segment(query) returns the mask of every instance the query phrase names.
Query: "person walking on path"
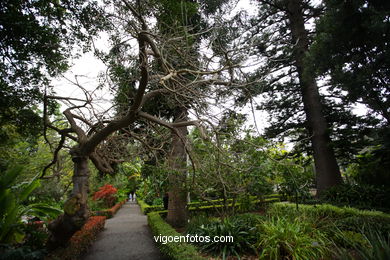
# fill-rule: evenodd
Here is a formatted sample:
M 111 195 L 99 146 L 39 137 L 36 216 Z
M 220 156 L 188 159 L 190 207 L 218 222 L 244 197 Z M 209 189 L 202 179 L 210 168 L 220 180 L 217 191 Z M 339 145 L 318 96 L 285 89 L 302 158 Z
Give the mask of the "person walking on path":
M 135 201 L 136 199 L 135 191 L 133 190 L 132 190 L 129 195 L 129 201 Z

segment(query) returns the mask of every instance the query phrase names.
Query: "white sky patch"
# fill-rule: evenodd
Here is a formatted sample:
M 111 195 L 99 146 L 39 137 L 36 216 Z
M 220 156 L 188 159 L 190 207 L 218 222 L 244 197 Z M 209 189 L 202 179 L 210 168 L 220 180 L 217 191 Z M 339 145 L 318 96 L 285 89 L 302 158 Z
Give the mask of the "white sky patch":
M 99 89 L 99 73 L 104 72 L 107 68 L 103 62 L 96 57 L 94 55 L 92 51 L 80 55 L 82 56 L 77 59 L 73 60 L 73 64 L 69 70 L 64 75 L 53 80 L 52 83 L 55 92 L 57 96 L 85 99 L 85 93 L 75 83 L 79 85 L 89 92 L 93 93 L 93 98 L 94 106 L 99 112 L 103 112 L 111 107 L 111 102 L 113 97 L 108 89 L 103 88 Z M 99 39 L 94 42 L 96 49 L 105 49 L 109 48 L 108 40 L 108 36 L 104 34 L 101 34 Z M 65 110 L 67 106 L 61 103 L 61 111 Z
M 368 109 L 366 105 L 359 103 L 357 103 L 353 105 L 353 113 L 359 116 L 363 116 L 367 115 L 368 111 Z

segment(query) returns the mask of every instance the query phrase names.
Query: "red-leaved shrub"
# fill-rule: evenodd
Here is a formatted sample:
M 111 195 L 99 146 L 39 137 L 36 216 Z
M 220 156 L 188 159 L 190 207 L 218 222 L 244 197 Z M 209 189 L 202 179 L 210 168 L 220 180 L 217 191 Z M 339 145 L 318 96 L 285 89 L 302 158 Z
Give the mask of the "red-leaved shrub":
M 71 238 L 67 247 L 58 249 L 51 257 L 54 259 L 60 259 L 67 260 L 80 259 L 80 256 L 89 248 L 96 238 L 99 233 L 103 230 L 106 218 L 105 216 L 91 216 L 87 221 L 81 229 L 74 234 Z
M 94 193 L 93 200 L 102 200 L 107 208 L 110 207 L 114 206 L 116 199 L 116 197 L 117 189 L 113 186 L 109 184 L 103 185 L 105 186 L 100 187 L 98 191 Z

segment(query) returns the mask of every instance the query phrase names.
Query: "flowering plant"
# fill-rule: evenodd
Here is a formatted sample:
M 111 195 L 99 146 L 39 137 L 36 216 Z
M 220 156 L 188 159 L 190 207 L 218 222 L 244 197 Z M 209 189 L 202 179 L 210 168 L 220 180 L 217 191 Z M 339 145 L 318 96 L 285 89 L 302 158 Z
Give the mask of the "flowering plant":
M 100 187 L 98 191 L 94 193 L 93 200 L 99 200 L 103 201 L 106 207 L 112 207 L 115 203 L 116 199 L 117 189 L 113 186 L 109 184 L 103 185 L 105 186 Z

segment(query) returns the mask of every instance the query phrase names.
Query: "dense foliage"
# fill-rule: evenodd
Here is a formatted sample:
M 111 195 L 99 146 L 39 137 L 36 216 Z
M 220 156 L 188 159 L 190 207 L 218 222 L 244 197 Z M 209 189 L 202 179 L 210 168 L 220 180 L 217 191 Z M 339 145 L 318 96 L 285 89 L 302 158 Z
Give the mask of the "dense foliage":
M 198 243 L 197 245 L 201 251 L 221 256 L 225 259 L 229 256 L 247 254 L 256 255 L 261 259 L 311 259 L 336 257 L 336 259 L 352 259 L 353 253 L 349 254 L 348 250 L 356 248 L 359 256 L 371 259 L 376 256 L 381 256 L 377 259 L 386 259 L 389 247 L 388 243 L 389 225 L 390 216 L 379 212 L 361 211 L 351 208 L 340 208 L 330 205 L 302 206 L 297 210 L 293 204 L 277 203 L 270 205 L 265 215 L 251 214 L 234 215 L 225 219 L 210 218 L 200 215 L 191 219 L 187 227 L 187 232 L 191 234 L 200 234 L 207 236 L 234 235 L 234 243 Z
M 157 244 L 163 253 L 173 259 L 203 259 L 199 252 L 206 257 L 280 259 L 390 259 L 390 217 L 383 212 L 390 212 L 390 134 L 389 130 L 390 4 L 385 1 L 363 0 L 329 0 L 319 1 L 297 0 L 259 0 L 240 11 L 237 4 L 244 1 L 218 0 L 151 0 L 95 1 L 3 0 L 0 7 L 0 259 L 41 259 L 50 256 L 46 243 L 57 239 L 57 247 L 69 243 L 70 247 L 58 253 L 63 256 L 80 255 L 103 228 L 105 217 L 112 218 L 129 196 L 135 192 L 142 211 L 146 214 L 153 233 L 157 235 L 181 235 L 163 220 L 177 227 L 187 223 L 186 234 L 213 236 L 231 235 L 235 240 L 227 243 Z M 64 73 L 81 51 L 92 51 L 107 67 L 96 80 L 97 90 L 91 90 L 75 78 L 74 84 L 86 97 L 62 97 L 51 90 L 52 79 Z M 98 111 L 97 91 L 114 96 L 111 110 Z M 108 41 L 103 51 L 93 39 L 101 33 Z M 259 125 L 259 110 L 267 121 L 263 126 Z M 295 203 L 273 203 L 277 201 L 287 201 Z
M 24 229 L 23 231 L 24 224 L 21 219 L 27 215 L 49 219 L 53 219 L 62 212 L 60 210 L 44 203 L 30 203 L 26 205 L 24 203 L 30 195 L 40 184 L 39 179 L 34 179 L 28 182 L 17 184 L 15 179 L 22 173 L 23 168 L 19 166 L 8 170 L 0 175 L 0 229 L 0 243 L 21 243 L 25 236 Z
M 339 96 L 344 96 L 343 101 L 353 103 L 360 101 L 367 105 L 374 113 L 381 116 L 388 126 L 390 120 L 388 108 L 390 104 L 388 84 L 390 79 L 389 74 L 389 47 L 387 43 L 390 39 L 388 14 L 390 10 L 390 4 L 383 1 L 369 1 L 365 0 L 351 1 L 327 0 L 325 4 L 325 13 L 318 22 L 317 27 L 318 32 L 311 52 L 313 61 L 321 74 L 330 73 L 330 89 L 336 89 Z M 347 91 L 348 95 L 343 95 L 341 91 Z M 367 118 L 373 115 L 367 114 Z

